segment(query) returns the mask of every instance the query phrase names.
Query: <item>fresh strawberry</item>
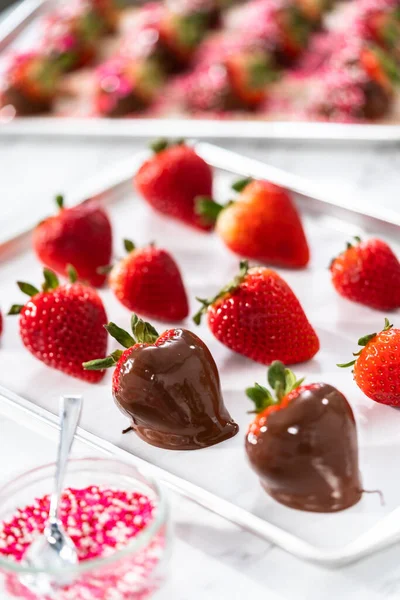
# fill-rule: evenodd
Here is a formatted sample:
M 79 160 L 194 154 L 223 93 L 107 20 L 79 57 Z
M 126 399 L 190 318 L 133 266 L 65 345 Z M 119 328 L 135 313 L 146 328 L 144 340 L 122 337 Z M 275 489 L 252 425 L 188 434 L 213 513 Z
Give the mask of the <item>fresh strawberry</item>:
M 63 196 L 57 196 L 56 201 L 60 210 L 57 215 L 48 218 L 40 223 L 33 232 L 33 246 L 38 257 L 44 264 L 58 273 L 63 275 L 67 274 L 67 266 L 70 264 L 74 266 L 78 274 L 79 279 L 92 285 L 99 286 L 104 284 L 106 276 L 98 272 L 99 267 L 110 264 L 112 248 L 112 233 L 110 221 L 104 210 L 93 200 L 88 200 L 77 206 L 68 209 L 63 207 Z
M 107 345 L 107 334 L 103 326 L 107 323 L 107 316 L 101 299 L 94 289 L 75 282 L 76 276 L 74 269 L 70 267 L 71 283 L 60 286 L 55 273 L 45 267 L 44 271 L 45 281 L 41 291 L 28 283 L 18 282 L 19 289 L 31 298 L 25 305 L 13 305 L 8 314 L 20 314 L 19 328 L 22 341 L 26 348 L 37 358 L 46 364 L 67 374 L 92 383 L 100 382 L 105 371 L 87 372 L 82 367 L 83 360 L 106 355 Z
M 198 212 L 212 221 L 216 219 L 216 230 L 226 245 L 234 252 L 242 256 L 283 267 L 298 268 L 306 266 L 309 260 L 309 250 L 299 214 L 289 194 L 283 189 L 267 181 L 245 179 L 234 184 L 234 189 L 241 192 L 236 201 L 228 203 L 226 208 L 214 202 L 198 200 L 197 205 Z
M 104 359 L 88 361 L 83 366 L 90 371 L 116 366 L 113 377 L 112 392 L 117 405 L 133 424 L 122 433 L 134 430 L 140 438 L 152 445 L 167 449 L 188 450 L 207 447 L 233 437 L 239 429 L 224 406 L 217 367 L 207 346 L 193 333 L 184 329 L 169 329 L 160 336 L 152 325 L 143 321 L 133 314 L 131 322 L 132 335 L 113 323 L 107 324 L 106 329 L 126 350 L 117 350 Z
M 154 155 L 141 166 L 134 178 L 134 183 L 138 191 L 153 208 L 164 214 L 182 221 L 187 224 L 202 230 L 209 230 L 213 227 L 206 223 L 203 218 L 195 213 L 195 201 L 198 196 L 210 197 L 212 193 L 212 171 L 209 165 L 191 148 L 183 143 L 178 143 L 170 146 L 164 139 L 153 144 Z
M 303 362 L 311 359 L 319 351 L 319 341 L 298 300 L 286 282 L 275 272 L 266 268 L 249 268 L 248 263 L 244 260 L 240 265 L 240 274 L 211 300 L 198 299 L 203 306 L 193 319 L 196 324 L 200 323 L 202 315 L 207 313 L 209 329 L 219 341 L 234 351 L 262 364 L 269 364 L 275 360 L 280 360 L 288 364 Z
M 188 315 L 188 303 L 185 289 L 179 269 L 175 261 L 167 251 L 151 245 L 137 249 L 130 240 L 124 240 L 125 245 L 128 255 L 114 266 L 110 274 L 110 286 L 119 301 L 130 310 L 149 317 L 164 321 L 179 321 L 185 319 Z
M 355 381 L 364 394 L 376 402 L 396 407 L 400 407 L 400 356 L 398 350 L 400 346 L 400 329 L 394 329 L 386 318 L 384 328 L 381 332 L 367 335 L 359 339 L 358 344 L 362 348 L 353 355 L 357 357 L 349 363 L 337 365 L 343 368 L 354 366 L 353 373 Z
M 333 285 L 340 295 L 351 300 L 379 310 L 394 310 L 400 307 L 400 263 L 388 245 L 380 239 L 374 239 L 363 242 L 357 237 L 354 245 L 349 243 L 346 250 L 333 261 L 330 267 Z
M 297 380 L 295 375 L 280 362 L 276 360 L 268 370 L 268 381 L 275 395 L 265 387 L 258 384 L 246 390 L 247 395 L 255 404 L 256 417 L 249 428 L 246 440 L 246 452 L 252 467 L 260 478 L 263 488 L 277 501 L 292 508 L 317 512 L 335 512 L 356 504 L 361 499 L 362 489 L 359 473 L 357 433 L 353 412 L 345 397 L 333 386 L 323 383 L 303 384 L 303 379 Z M 329 473 L 330 477 L 321 477 L 321 473 Z

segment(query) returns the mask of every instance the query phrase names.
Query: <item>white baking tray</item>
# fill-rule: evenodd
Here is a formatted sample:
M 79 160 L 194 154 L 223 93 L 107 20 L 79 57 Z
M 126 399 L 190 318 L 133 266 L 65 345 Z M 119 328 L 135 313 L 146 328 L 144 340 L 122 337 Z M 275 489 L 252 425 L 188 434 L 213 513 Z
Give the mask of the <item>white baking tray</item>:
M 346 205 L 346 198 L 339 204 L 302 179 L 206 143 L 197 143 L 197 151 L 215 167 L 215 195 L 220 201 L 230 197 L 229 184 L 238 175 L 265 177 L 304 195 L 296 197 L 303 214 L 312 252 L 312 261 L 309 269 L 302 271 L 280 271 L 300 299 L 321 340 L 322 350 L 313 360 L 296 368 L 298 374 L 307 376 L 308 381 L 323 381 L 336 386 L 346 395 L 354 410 L 359 432 L 361 468 L 365 490 L 382 490 L 386 504 L 381 505 L 378 494 L 366 494 L 358 505 L 344 512 L 324 515 L 296 511 L 278 504 L 267 496 L 247 463 L 244 448 L 244 437 L 250 418 L 244 388 L 255 381 L 264 382 L 266 368 L 231 352 L 215 340 L 205 324 L 195 330 L 208 345 L 219 366 L 225 403 L 242 429 L 235 438 L 210 448 L 191 452 L 167 451 L 149 446 L 134 434 L 122 435 L 121 431 L 129 422 L 115 407 L 111 395 L 111 373 L 98 385 L 89 385 L 44 366 L 24 349 L 18 335 L 18 318 L 7 317 L 1 344 L 0 384 L 3 401 L 14 403 L 44 419 L 52 421 L 49 413 L 57 413 L 57 400 L 60 393 L 83 393 L 85 400 L 79 435 L 87 441 L 142 465 L 146 462 L 152 474 L 204 506 L 303 559 L 334 566 L 354 561 L 400 539 L 400 487 L 398 483 L 398 466 L 400 411 L 377 404 L 366 398 L 352 381 L 351 373 L 338 369 L 335 365 L 351 356 L 361 335 L 377 330 L 383 323 L 383 314 L 348 302 L 338 297 L 331 286 L 327 267 L 332 256 L 340 252 L 351 235 L 367 235 L 367 230 L 391 242 L 396 251 L 400 251 L 394 240 L 398 235 L 400 219 L 395 213 L 379 217 L 370 208 L 365 215 L 357 206 Z M 237 270 L 238 259 L 227 251 L 216 236 L 199 233 L 155 214 L 135 196 L 130 178 L 145 155 L 145 151 L 117 165 L 99 181 L 82 187 L 86 193 L 104 191 L 104 201 L 108 206 L 114 225 L 116 249 L 120 255 L 122 237 L 132 237 L 139 245 L 154 240 L 171 251 L 181 267 L 190 294 L 192 314 L 195 310 L 194 296 L 210 296 L 231 278 Z M 29 247 L 29 236 L 25 235 L 0 247 L 0 270 L 3 309 L 22 298 L 15 284 L 15 279 L 41 282 L 41 268 Z M 125 327 L 129 324 L 130 313 L 117 302 L 108 290 L 101 292 L 110 319 Z M 189 319 L 183 326 L 194 328 Z
M 166 117 L 160 118 L 128 118 L 119 120 L 106 118 L 77 118 L 48 116 L 42 117 L 18 117 L 10 120 L 0 115 L 0 135 L 25 136 L 106 137 L 140 137 L 171 136 L 204 138 L 267 139 L 300 140 L 308 141 L 321 140 L 360 142 L 395 142 L 400 140 L 400 125 L 384 124 L 350 124 L 285 121 L 264 121 L 260 119 L 227 119 L 221 120 Z M 48 10 L 56 0 L 23 0 L 0 23 L 0 52 L 12 45 L 27 47 L 37 36 L 34 24 L 37 17 Z

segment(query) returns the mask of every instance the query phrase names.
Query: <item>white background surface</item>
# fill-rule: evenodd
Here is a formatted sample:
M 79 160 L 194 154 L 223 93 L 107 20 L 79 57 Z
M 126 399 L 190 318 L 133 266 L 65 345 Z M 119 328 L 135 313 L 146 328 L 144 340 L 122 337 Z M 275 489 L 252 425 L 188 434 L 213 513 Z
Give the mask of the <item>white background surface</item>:
M 185 503 L 175 512 L 178 517 L 177 532 L 179 539 L 174 557 L 171 582 L 162 597 L 181 600 L 246 598 L 252 594 L 256 598 L 299 598 L 306 600 L 325 598 L 360 598 L 368 600 L 378 598 L 398 598 L 400 594 L 400 568 L 398 564 L 399 546 L 381 553 L 357 565 L 333 572 L 307 565 L 228 525 L 221 519 L 213 518 Z M 39 210 L 39 206 L 48 206 L 54 193 L 72 187 L 84 178 L 101 172 L 104 167 L 130 154 L 142 145 L 134 142 L 62 141 L 13 140 L 2 137 L 0 141 L 0 228 L 9 227 L 23 212 Z M 345 190 L 376 204 L 398 209 L 398 195 L 400 156 L 399 146 L 368 145 L 347 147 L 336 144 L 330 148 L 326 145 L 283 144 L 258 142 L 246 145 L 230 144 L 229 147 L 258 157 L 275 165 L 325 183 L 330 189 Z M 0 450 L 2 456 L 12 448 L 12 460 L 8 459 L 7 470 L 21 468 L 29 453 L 31 461 L 39 462 L 44 459 L 36 442 L 34 457 L 27 436 L 21 436 L 4 423 L 0 423 Z M 6 468 L 2 460 L 1 469 Z M 3 471 L 2 477 L 9 475 Z

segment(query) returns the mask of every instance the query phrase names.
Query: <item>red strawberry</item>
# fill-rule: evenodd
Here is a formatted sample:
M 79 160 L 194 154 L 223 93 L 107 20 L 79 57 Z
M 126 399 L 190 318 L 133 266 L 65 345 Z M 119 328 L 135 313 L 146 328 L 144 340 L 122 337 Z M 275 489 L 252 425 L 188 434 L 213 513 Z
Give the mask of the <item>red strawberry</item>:
M 246 451 L 251 465 L 259 476 L 263 487 L 276 500 L 292 508 L 317 512 L 332 512 L 345 509 L 359 502 L 362 492 L 358 464 L 358 450 L 356 426 L 352 410 L 343 394 L 330 385 L 322 383 L 302 385 L 303 379 L 297 381 L 294 374 L 279 361 L 275 361 L 268 370 L 268 381 L 276 397 L 266 388 L 258 384 L 246 390 L 247 396 L 255 402 L 257 416 L 250 426 L 246 440 Z M 329 473 L 329 477 L 320 475 Z
M 82 366 L 87 369 L 100 369 L 116 366 L 113 377 L 113 395 L 118 407 L 131 419 L 132 424 L 125 432 L 133 430 L 145 441 L 155 446 L 169 449 L 188 450 L 210 446 L 233 437 L 239 430 L 224 406 L 217 367 L 206 345 L 193 333 L 184 329 L 169 329 L 160 336 L 150 324 L 143 321 L 134 314 L 131 320 L 132 335 L 110 322 L 106 327 L 110 334 L 126 348 L 124 352 L 117 350 L 105 359 L 89 361 Z
M 57 196 L 56 200 L 60 210 L 58 214 L 43 221 L 36 227 L 33 236 L 34 249 L 39 259 L 47 266 L 60 274 L 65 275 L 69 264 L 73 265 L 77 272 L 79 279 L 95 286 L 100 286 L 104 284 L 106 276 L 98 272 L 99 267 L 109 264 L 111 259 L 112 245 L 112 233 L 110 221 L 104 210 L 93 200 L 89 200 L 75 207 L 67 209 L 63 207 L 63 196 Z
M 388 245 L 379 239 L 373 239 L 362 243 L 360 238 L 355 238 L 356 245 L 348 244 L 347 249 L 332 262 L 330 267 L 333 284 L 338 293 L 346 298 L 379 310 L 396 310 L 400 305 L 400 263 Z
M 232 350 L 257 362 L 268 364 L 276 360 L 291 364 L 307 361 L 319 351 L 319 341 L 298 300 L 286 282 L 274 271 L 262 267 L 249 269 L 247 261 L 242 261 L 240 265 L 240 274 L 211 300 L 198 299 L 203 306 L 193 319 L 198 325 L 203 314 L 207 313 L 209 328 L 217 339 Z
M 197 207 L 200 213 L 211 219 L 216 218 L 216 230 L 229 248 L 239 255 L 284 267 L 298 268 L 307 265 L 309 258 L 309 250 L 299 214 L 290 196 L 285 190 L 266 181 L 253 181 L 246 179 L 233 184 L 234 189 L 241 192 L 237 200 L 224 207 L 213 202 L 198 200 Z
M 170 146 L 166 141 L 162 140 L 152 145 L 155 155 L 145 162 L 135 175 L 134 183 L 138 191 L 153 208 L 162 213 L 180 220 L 187 224 L 203 230 L 210 230 L 211 226 L 205 223 L 202 217 L 195 213 L 195 199 L 199 196 L 211 197 L 212 191 L 212 171 L 209 165 L 191 148 L 182 143 Z
M 356 358 L 349 363 L 337 365 L 343 368 L 354 366 L 353 372 L 355 381 L 364 394 L 376 402 L 397 407 L 400 407 L 400 356 L 398 350 L 400 346 L 400 329 L 394 329 L 387 319 L 385 319 L 385 328 L 379 333 L 375 333 L 359 338 L 358 344 L 362 348 L 355 354 Z
M 112 269 L 109 282 L 111 288 L 121 303 L 132 311 L 163 321 L 180 321 L 188 316 L 188 305 L 187 296 L 179 269 L 173 258 L 166 250 L 160 249 L 152 245 L 137 249 L 131 241 L 125 240 L 125 247 L 129 254 Z
M 67 374 L 92 383 L 100 381 L 104 375 L 104 371 L 88 372 L 82 368 L 83 360 L 105 355 L 107 348 L 107 333 L 103 327 L 107 322 L 106 313 L 101 299 L 94 289 L 75 282 L 60 286 L 56 274 L 45 267 L 44 271 L 45 281 L 41 291 L 29 284 L 18 282 L 19 289 L 31 297 L 25 305 L 12 305 L 9 314 L 20 314 L 19 326 L 21 339 L 26 348 L 37 358 L 46 364 Z M 75 281 L 75 275 L 72 269 L 70 278 Z

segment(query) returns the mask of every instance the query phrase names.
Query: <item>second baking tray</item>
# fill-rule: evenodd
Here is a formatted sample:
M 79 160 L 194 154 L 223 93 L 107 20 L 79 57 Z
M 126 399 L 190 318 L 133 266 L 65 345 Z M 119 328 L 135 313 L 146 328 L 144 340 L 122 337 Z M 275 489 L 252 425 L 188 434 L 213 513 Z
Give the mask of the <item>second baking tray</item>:
M 378 218 L 371 209 L 367 215 L 357 208 L 327 197 L 300 179 L 252 160 L 208 144 L 196 144 L 197 151 L 215 168 L 215 196 L 221 201 L 230 198 L 230 184 L 237 174 L 268 178 L 304 195 L 297 197 L 304 219 L 312 254 L 311 266 L 303 271 L 281 271 L 283 276 L 298 296 L 321 340 L 321 350 L 313 360 L 294 369 L 309 381 L 323 381 L 337 387 L 346 395 L 354 410 L 358 426 L 363 484 L 366 490 L 381 490 L 385 501 L 382 505 L 377 494 L 365 494 L 358 505 L 339 514 L 316 514 L 296 511 L 278 504 L 267 496 L 247 463 L 244 448 L 244 437 L 249 421 L 249 403 L 243 390 L 255 381 L 265 382 L 266 368 L 231 352 L 215 340 L 205 324 L 196 330 L 189 319 L 182 326 L 193 329 L 208 345 L 219 367 L 225 403 L 242 429 L 237 436 L 217 446 L 193 452 L 173 452 L 151 447 L 132 434 L 121 435 L 128 420 L 116 409 L 111 396 L 111 373 L 98 385 L 89 385 L 46 367 L 29 354 L 19 339 L 17 318 L 8 317 L 1 344 L 0 381 L 3 397 L 47 418 L 47 411 L 57 413 L 57 400 L 60 393 L 82 393 L 85 398 L 80 434 L 94 443 L 137 461 L 146 461 L 155 474 L 183 493 L 218 513 L 304 559 L 332 565 L 353 561 L 400 538 L 400 488 L 397 483 L 400 417 L 399 411 L 375 403 L 365 397 L 353 382 L 351 373 L 337 369 L 336 363 L 348 360 L 360 336 L 378 330 L 383 324 L 383 314 L 348 302 L 337 296 L 332 287 L 327 267 L 331 258 L 340 252 L 351 235 L 367 235 L 372 232 L 389 241 L 397 252 L 398 218 L 394 215 Z M 190 297 L 192 314 L 196 309 L 194 296 L 208 297 L 230 280 L 237 270 L 238 259 L 226 250 L 216 236 L 199 233 L 155 214 L 134 193 L 131 180 L 134 171 L 146 153 L 142 153 L 115 167 L 98 182 L 96 192 L 102 191 L 114 224 L 116 254 L 121 254 L 121 238 L 132 238 L 139 245 L 154 241 L 170 250 L 180 264 Z M 22 300 L 14 280 L 41 281 L 41 268 L 31 250 L 27 239 L 23 237 L 0 247 L 0 269 L 3 308 Z M 128 328 L 130 314 L 107 289 L 101 292 L 110 320 Z M 156 327 L 162 331 L 162 325 L 155 322 Z
M 145 117 L 117 119 L 90 117 L 44 116 L 9 118 L 9 112 L 3 114 L 0 110 L 0 135 L 21 136 L 114 137 L 143 137 L 170 136 L 206 138 L 267 139 L 302 140 L 306 141 L 319 140 L 337 140 L 355 142 L 392 142 L 400 140 L 400 95 L 394 109 L 397 116 L 393 123 L 371 124 L 354 124 L 269 120 L 258 119 L 249 113 L 244 118 L 202 119 L 173 115 L 156 118 Z M 38 23 L 37 18 L 57 4 L 57 0 L 22 0 L 0 23 L 0 52 L 7 49 L 11 45 L 16 48 L 28 48 L 37 41 L 38 33 Z M 0 73 L 2 59 L 0 54 Z

